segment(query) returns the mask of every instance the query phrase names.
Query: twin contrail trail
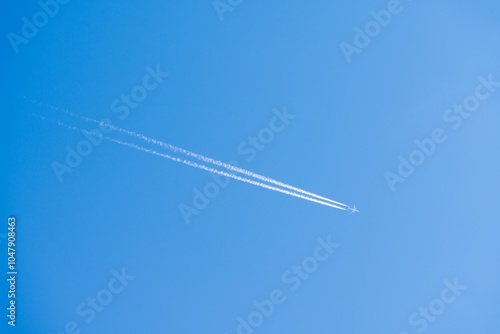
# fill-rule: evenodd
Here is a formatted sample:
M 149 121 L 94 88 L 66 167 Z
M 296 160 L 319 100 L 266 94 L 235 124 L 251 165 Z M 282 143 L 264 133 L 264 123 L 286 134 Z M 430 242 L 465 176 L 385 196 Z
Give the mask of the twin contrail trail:
M 141 134 L 112 125 L 109 125 L 109 128 L 125 134 L 129 136 L 139 138 L 145 141 L 168 149 L 176 153 L 181 153 L 187 156 L 193 157 L 201 161 L 215 165 L 237 173 L 243 174 L 256 179 L 269 183 L 312 197 L 316 198 L 322 201 L 331 203 L 337 205 L 334 207 L 341 209 L 339 206 L 348 207 L 347 205 L 313 193 L 304 190 L 259 174 L 232 165 L 215 159 L 204 156 L 161 141 Z M 68 110 L 58 109 L 60 111 L 74 117 L 79 118 L 87 122 L 96 123 L 94 124 L 103 125 L 100 121 L 73 113 Z
M 341 210 L 346 210 L 351 208 L 347 205 L 339 202 L 290 185 L 248 170 L 187 150 L 144 135 L 139 133 L 118 127 L 110 124 L 105 124 L 109 128 L 132 137 L 138 138 L 147 142 L 169 150 L 175 153 L 180 153 L 188 157 L 191 157 L 205 163 L 211 164 L 217 167 L 226 169 L 226 171 L 188 160 L 166 154 L 132 143 L 107 136 L 103 136 L 103 139 L 128 147 L 174 161 L 193 167 L 234 179 L 243 182 L 313 202 Z M 51 109 L 88 122 L 103 125 L 103 122 L 84 116 L 76 114 L 66 109 L 51 106 L 47 106 Z M 80 131 L 91 135 L 90 131 L 58 121 L 57 124 L 73 130 Z M 234 173 L 242 174 L 248 177 L 237 175 Z
M 290 191 L 253 180 L 239 176 L 194 162 L 165 154 L 152 149 L 149 149 L 133 143 L 131 143 L 107 136 L 103 136 L 103 139 L 113 142 L 117 144 L 132 148 L 140 151 L 158 156 L 190 166 L 237 180 L 243 182 L 257 186 L 274 191 L 275 191 L 323 205 L 342 210 L 346 210 L 346 208 L 336 205 L 326 201 L 322 201 L 315 198 L 302 195 L 302 194 Z M 56 123 L 61 126 L 88 134 L 92 134 L 91 132 L 81 128 L 66 124 L 66 123 L 60 121 Z

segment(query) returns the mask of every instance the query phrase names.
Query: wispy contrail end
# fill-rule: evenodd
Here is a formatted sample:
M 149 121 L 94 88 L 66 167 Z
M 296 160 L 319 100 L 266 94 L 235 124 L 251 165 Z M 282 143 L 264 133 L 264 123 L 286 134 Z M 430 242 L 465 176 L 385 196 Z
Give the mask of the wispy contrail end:
M 135 149 L 147 153 L 177 162 L 196 168 L 227 177 L 263 188 L 274 191 L 323 205 L 341 210 L 346 210 L 346 208 L 321 200 L 284 189 L 276 187 L 250 179 L 236 175 L 210 167 L 198 163 L 161 153 L 155 150 L 146 148 L 136 144 L 131 143 L 107 136 L 103 136 L 103 139 L 113 142 L 117 144 Z M 57 124 L 61 126 L 88 134 L 92 134 L 90 131 L 64 123 L 58 120 Z
M 120 132 L 133 137 L 139 138 L 149 143 L 151 143 L 170 150 L 176 153 L 181 153 L 199 160 L 216 166 L 221 167 L 233 172 L 243 174 L 253 178 L 291 190 L 296 193 L 300 193 L 308 197 L 312 197 L 318 199 L 323 202 L 328 202 L 334 204 L 336 208 L 341 207 L 348 208 L 348 205 L 330 199 L 307 191 L 273 179 L 227 163 L 193 152 L 181 148 L 164 142 L 135 132 L 112 125 L 108 125 L 110 129 Z M 102 125 L 102 122 L 88 117 L 76 114 L 66 109 L 54 108 L 56 110 L 82 120 L 100 125 Z

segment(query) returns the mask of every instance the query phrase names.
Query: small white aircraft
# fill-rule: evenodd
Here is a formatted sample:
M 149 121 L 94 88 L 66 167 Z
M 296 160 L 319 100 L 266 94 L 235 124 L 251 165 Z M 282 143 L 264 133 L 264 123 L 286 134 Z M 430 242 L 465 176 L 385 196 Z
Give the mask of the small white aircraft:
M 354 213 L 358 213 L 359 211 L 356 207 L 354 203 L 352 209 L 349 205 L 348 208 L 350 211 L 349 215 L 350 215 Z

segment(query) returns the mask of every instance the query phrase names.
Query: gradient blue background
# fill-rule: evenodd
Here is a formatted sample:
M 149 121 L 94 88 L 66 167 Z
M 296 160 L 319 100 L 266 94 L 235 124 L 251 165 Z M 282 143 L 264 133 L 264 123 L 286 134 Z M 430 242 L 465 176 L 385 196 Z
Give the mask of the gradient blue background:
M 386 8 L 387 1 L 283 2 L 245 1 L 220 21 L 210 1 L 100 1 L 70 2 L 15 55 L 6 36 L 2 44 L 2 224 L 0 232 L 5 233 L 9 214 L 18 217 L 18 327 L 9 329 L 2 311 L 1 331 L 21 333 L 59 333 L 69 320 L 76 320 L 84 333 L 236 333 L 236 318 L 253 311 L 252 301 L 266 299 L 274 288 L 287 290 L 287 301 L 254 333 L 417 333 L 408 323 L 408 316 L 440 295 L 444 279 L 457 278 L 469 288 L 425 331 L 429 333 L 499 333 L 500 295 L 499 191 L 500 91 L 496 93 L 455 132 L 441 119 L 445 110 L 475 91 L 479 74 L 500 79 L 500 4 L 495 1 L 449 1 L 403 1 L 404 10 L 348 65 L 338 46 L 343 41 L 352 43 L 354 26 L 362 26 L 371 19 L 369 11 Z M 32 112 L 56 120 L 58 114 L 28 102 L 25 97 L 98 119 L 111 118 L 115 124 L 224 161 L 237 160 L 246 168 L 349 204 L 355 203 L 361 212 L 355 215 L 234 181 L 186 226 L 179 212 L 178 204 L 191 202 L 194 188 L 201 188 L 211 180 L 208 173 L 105 141 L 60 183 L 51 168 L 52 161 L 64 162 L 66 144 L 75 147 L 83 135 L 32 116 Z M 413 140 L 427 137 L 436 126 L 446 128 L 449 138 L 407 181 L 391 193 L 382 174 L 396 169 L 399 155 L 407 156 L 415 147 Z M 282 273 L 312 254 L 317 238 L 329 235 L 342 246 L 293 294 L 281 280 Z M 110 109 L 111 102 L 142 82 L 146 67 L 158 64 L 171 75 L 123 122 Z M 112 271 L 125 267 L 136 279 L 88 325 L 74 313 L 77 305 L 107 286 Z M 248 164 L 236 149 L 241 142 L 268 125 L 273 109 L 285 107 L 298 117 Z M 5 5 L 2 32 L 20 32 L 23 16 L 31 17 L 40 8 L 35 1 Z M 6 263 L 5 239 L 1 239 L 1 263 Z M 0 291 L 0 305 L 6 306 L 6 293 Z

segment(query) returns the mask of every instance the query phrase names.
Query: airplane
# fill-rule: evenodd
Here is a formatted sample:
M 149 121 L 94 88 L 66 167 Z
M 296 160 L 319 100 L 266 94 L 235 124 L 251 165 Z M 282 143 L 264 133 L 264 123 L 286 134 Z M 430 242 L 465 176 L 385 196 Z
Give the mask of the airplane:
M 354 213 L 358 213 L 359 211 L 356 207 L 354 203 L 353 207 L 352 209 L 349 205 L 348 208 L 351 212 L 348 214 L 350 215 Z

